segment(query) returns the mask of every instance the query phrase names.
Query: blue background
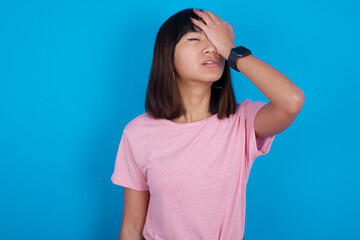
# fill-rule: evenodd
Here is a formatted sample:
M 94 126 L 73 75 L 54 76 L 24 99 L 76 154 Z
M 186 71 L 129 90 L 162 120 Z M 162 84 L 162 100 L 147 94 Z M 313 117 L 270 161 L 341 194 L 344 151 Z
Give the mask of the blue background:
M 359 103 L 360 7 L 359 1 L 195 1 L 126 1 L 1 1 L 0 6 L 0 176 L 1 198 L 0 239 L 118 239 L 122 220 L 123 188 L 110 181 L 123 128 L 132 119 L 145 112 L 144 103 L 156 34 L 162 23 L 172 15 L 185 8 L 192 7 L 210 10 L 233 26 L 236 45 L 243 45 L 252 50 L 253 55 L 281 71 L 305 93 L 305 105 L 297 118 L 289 128 L 276 136 L 269 153 L 255 160 L 247 187 L 247 200 L 245 234 L 246 239 L 360 239 L 360 165 L 357 140 L 359 135 Z M 238 102 L 248 98 L 254 101 L 269 101 L 243 74 L 232 70 L 233 84 Z

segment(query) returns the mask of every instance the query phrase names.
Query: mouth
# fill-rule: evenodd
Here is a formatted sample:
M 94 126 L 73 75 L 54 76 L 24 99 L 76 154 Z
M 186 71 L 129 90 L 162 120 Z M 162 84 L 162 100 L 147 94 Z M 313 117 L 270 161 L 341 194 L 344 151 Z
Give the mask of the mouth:
M 215 61 L 211 60 L 208 60 L 202 63 L 203 66 L 210 66 L 208 67 L 212 66 L 216 66 L 219 64 Z

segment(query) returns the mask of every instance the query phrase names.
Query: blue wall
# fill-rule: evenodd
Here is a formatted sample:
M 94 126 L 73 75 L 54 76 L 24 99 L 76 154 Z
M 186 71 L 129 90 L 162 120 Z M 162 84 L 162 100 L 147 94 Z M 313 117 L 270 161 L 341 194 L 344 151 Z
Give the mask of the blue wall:
M 255 160 L 248 184 L 245 235 L 247 239 L 360 239 L 359 225 L 360 221 L 360 159 L 358 151 L 359 121 L 359 104 L 360 6 L 359 1 L 209 1 L 157 1 L 9 1 L 1 0 L 0 7 L 0 183 L 1 190 L 0 239 L 118 239 L 122 216 L 123 187 L 112 184 L 110 179 L 123 129 L 128 122 L 144 112 L 145 93 L 152 60 L 152 52 L 157 31 L 163 22 L 174 13 L 188 7 L 204 8 L 213 12 L 231 24 L 234 28 L 236 45 L 243 45 L 251 49 L 254 55 L 282 72 L 304 91 L 306 98 L 302 111 L 291 126 L 276 137 L 269 153 Z M 247 99 L 268 102 L 267 98 L 242 74 L 232 70 L 233 84 L 238 102 Z

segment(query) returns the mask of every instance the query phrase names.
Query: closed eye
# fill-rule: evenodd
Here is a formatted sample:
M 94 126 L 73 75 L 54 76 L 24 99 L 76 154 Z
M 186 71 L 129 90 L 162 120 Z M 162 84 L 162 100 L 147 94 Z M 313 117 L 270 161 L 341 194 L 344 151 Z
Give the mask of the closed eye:
M 195 38 L 189 38 L 191 39 L 187 39 L 191 41 L 192 40 L 200 40 Z

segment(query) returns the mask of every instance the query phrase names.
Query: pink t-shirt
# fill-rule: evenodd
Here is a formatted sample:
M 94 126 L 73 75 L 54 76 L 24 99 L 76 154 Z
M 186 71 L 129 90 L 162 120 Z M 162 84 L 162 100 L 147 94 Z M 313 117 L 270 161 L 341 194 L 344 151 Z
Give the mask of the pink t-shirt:
M 141 191 L 150 191 L 149 205 L 146 220 L 143 231 L 143 235 L 146 240 L 241 240 L 244 236 L 246 200 L 246 186 L 251 168 L 255 158 L 268 152 L 275 136 L 255 139 L 254 119 L 257 112 L 266 102 L 256 102 L 246 99 L 237 105 L 237 112 L 219 121 L 216 114 L 199 121 L 183 124 L 164 119 L 152 119 L 145 113 L 135 118 L 124 128 L 116 158 L 114 171 L 111 180 L 115 184 Z

